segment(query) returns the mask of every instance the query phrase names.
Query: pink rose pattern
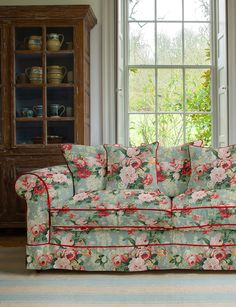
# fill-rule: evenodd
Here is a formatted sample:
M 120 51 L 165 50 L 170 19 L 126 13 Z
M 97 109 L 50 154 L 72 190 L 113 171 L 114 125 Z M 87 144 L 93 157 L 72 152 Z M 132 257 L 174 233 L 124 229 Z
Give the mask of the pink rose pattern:
M 192 169 L 192 173 L 189 184 L 189 188 L 192 188 L 200 190 L 205 189 L 211 190 L 216 189 L 231 189 L 236 190 L 236 145 L 232 145 L 227 147 L 216 149 L 210 147 L 208 148 L 203 148 L 192 146 L 190 146 L 190 150 Z
M 56 166 L 37 170 L 19 177 L 15 184 L 16 193 L 27 201 L 27 220 L 31 222 L 27 222 L 27 239 L 29 244 L 34 244 L 47 243 L 49 239 L 49 221 L 48 223 L 49 215 L 48 210 L 55 205 L 60 206 L 73 195 L 73 182 L 71 174 L 66 165 Z
M 155 190 L 157 189 L 156 176 L 156 152 L 158 144 L 157 142 L 152 144 L 146 145 L 142 145 L 138 147 L 134 147 L 128 148 L 118 145 L 104 145 L 107 151 L 108 163 L 107 168 L 108 172 L 107 177 L 107 189 L 136 189 Z
M 16 192 L 27 201 L 27 235 L 28 239 L 27 254 L 27 269 L 55 269 L 101 271 L 121 271 L 125 272 L 167 269 L 226 270 L 236 270 L 235 206 L 236 202 L 234 185 L 236 181 L 236 175 L 230 172 L 234 167 L 234 153 L 231 146 L 218 151 L 216 160 L 215 155 L 208 155 L 205 163 L 197 165 L 195 169 L 199 177 L 203 176 L 209 169 L 209 164 L 214 166 L 207 178 L 214 183 L 214 188 L 217 183 L 225 184 L 226 188 L 198 189 L 189 188 L 185 193 L 174 198 L 172 204 L 169 198 L 156 190 L 140 189 L 112 190 L 89 191 L 85 189 L 73 195 L 73 182 L 71 174 L 66 166 L 58 166 L 38 170 L 29 174 L 22 175 L 16 182 Z M 132 182 L 142 172 L 141 168 L 155 165 L 149 151 L 143 151 L 138 147 L 128 149 L 124 160 L 122 154 L 118 164 L 112 164 L 111 171 L 116 172 L 119 167 L 124 169 L 122 175 L 126 181 Z M 86 160 L 80 157 L 76 160 L 83 178 L 80 180 L 91 179 L 90 184 L 99 179 L 87 177 L 93 166 L 99 166 L 105 162 L 102 154 Z M 147 172 L 142 178 L 142 184 L 149 186 L 154 182 L 152 172 Z M 230 187 L 226 183 L 231 174 Z M 104 169 L 100 168 L 99 173 L 104 175 Z M 88 168 L 86 172 L 82 172 L 81 168 Z M 110 229 L 104 229 L 100 226 L 108 226 Z M 133 170 L 127 174 L 127 169 L 132 168 Z M 142 163 L 146 158 L 148 165 Z M 164 160 L 163 167 L 168 167 Z M 180 230 L 175 228 L 186 226 Z M 159 178 L 165 175 L 161 172 Z M 64 226 L 69 227 L 69 231 Z
M 224 189 L 212 190 L 211 191 L 205 190 L 198 191 L 192 189 L 188 189 L 185 193 L 178 196 L 173 199 L 172 208 L 172 219 L 174 227 L 182 227 L 183 231 L 185 226 L 187 231 L 189 227 L 195 227 L 197 232 L 200 228 L 198 227 L 209 226 L 212 228 L 226 227 L 228 229 L 236 229 L 236 195 L 235 191 L 231 190 Z
M 66 144 L 62 144 L 61 147 L 64 156 L 73 175 L 74 180 L 75 192 L 82 191 L 90 191 L 101 190 L 105 188 L 106 182 L 105 178 L 106 172 L 106 152 L 103 146 L 92 146 L 80 145 Z
M 168 197 L 158 192 L 153 192 L 142 190 L 115 190 L 111 191 L 107 190 L 101 191 L 82 193 L 77 194 L 64 204 L 61 208 L 57 207 L 51 210 L 51 225 L 58 228 L 61 226 L 70 226 L 71 228 L 75 227 L 83 229 L 89 229 L 92 227 L 136 227 L 160 229 L 172 228 L 172 222 L 170 218 L 171 212 L 171 202 Z
M 229 270 L 236 269 L 236 246 L 235 231 L 229 230 L 214 231 L 209 229 L 208 231 L 188 232 L 171 231 L 125 230 L 118 231 L 113 229 L 109 231 L 101 230 L 82 232 L 76 231 L 72 232 L 74 244 L 70 246 L 51 245 L 37 246 L 27 246 L 27 269 L 58 269 L 96 271 L 120 271 L 124 272 L 169 269 L 215 270 Z M 52 234 L 52 240 L 57 241 L 62 241 L 64 236 L 68 236 L 68 232 L 56 230 Z M 114 245 L 114 247 L 108 248 L 106 247 Z M 171 244 L 172 240 L 176 244 Z M 142 240 L 138 240 L 141 236 Z
M 173 197 L 185 192 L 187 189 L 191 173 L 191 167 L 189 149 L 189 144 L 184 144 L 184 145 L 173 147 L 165 147 L 159 146 L 157 152 L 157 182 L 159 190 L 169 197 Z M 202 146 L 202 141 L 194 141 L 195 146 Z

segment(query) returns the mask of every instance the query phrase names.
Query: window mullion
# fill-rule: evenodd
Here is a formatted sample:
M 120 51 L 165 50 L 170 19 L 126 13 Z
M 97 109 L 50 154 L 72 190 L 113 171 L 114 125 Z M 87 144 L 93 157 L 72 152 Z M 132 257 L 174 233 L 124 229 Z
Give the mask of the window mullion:
M 155 38 L 154 36 L 155 42 L 155 131 L 156 141 L 158 138 L 158 117 L 157 113 L 158 109 L 158 94 L 157 96 L 158 90 L 158 76 L 157 63 L 158 65 L 157 58 L 157 5 L 156 0 L 155 1 L 155 6 L 154 4 L 155 14 L 155 21 L 154 19 L 155 27 Z

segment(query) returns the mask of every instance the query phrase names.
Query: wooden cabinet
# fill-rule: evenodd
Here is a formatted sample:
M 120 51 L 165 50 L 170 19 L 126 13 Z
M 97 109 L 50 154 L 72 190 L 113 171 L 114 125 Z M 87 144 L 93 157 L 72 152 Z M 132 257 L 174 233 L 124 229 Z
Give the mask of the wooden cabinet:
M 30 170 L 64 163 L 58 145 L 60 143 L 67 143 L 90 144 L 90 65 L 90 31 L 96 23 L 96 19 L 90 7 L 86 5 L 70 6 L 33 6 L 1 7 L 0 14 L 0 160 L 0 228 L 25 227 L 25 208 L 22 201 L 16 197 L 14 190 L 14 182 L 19 175 Z

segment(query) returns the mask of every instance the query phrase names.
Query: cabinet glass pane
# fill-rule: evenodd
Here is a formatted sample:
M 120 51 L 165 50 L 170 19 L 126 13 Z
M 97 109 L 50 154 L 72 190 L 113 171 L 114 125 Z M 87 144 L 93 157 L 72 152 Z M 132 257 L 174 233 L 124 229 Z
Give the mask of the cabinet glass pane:
M 15 49 L 18 50 L 25 50 L 38 51 L 42 50 L 42 28 L 40 27 L 18 27 L 16 28 L 15 29 Z
M 17 54 L 15 60 L 15 73 L 16 83 L 19 84 L 23 84 L 28 83 L 38 85 L 42 84 L 42 61 L 41 54 L 35 53 L 37 54 Z
M 48 54 L 47 57 L 47 83 L 51 85 L 58 85 L 62 83 L 74 84 L 73 83 L 74 76 L 73 69 L 73 63 L 74 61 L 73 54 L 65 54 L 55 53 L 53 54 Z
M 39 117 L 43 108 L 42 99 L 42 89 L 40 88 L 16 88 L 16 93 L 15 97 L 16 103 L 16 109 L 15 107 L 16 113 L 16 117 Z
M 73 48 L 73 27 L 48 27 L 47 30 L 46 47 L 49 52 L 55 52 L 61 50 L 72 50 Z
M 4 143 L 3 142 L 3 138 L 2 136 L 3 130 L 3 122 L 2 105 L 2 30 L 0 27 L 0 144 Z
M 73 117 L 74 115 L 74 88 L 47 88 L 47 116 L 49 117 L 53 117 L 57 116 L 62 117 Z
M 74 141 L 74 121 L 68 121 L 70 122 L 64 121 L 49 121 L 48 124 L 48 132 L 47 130 L 48 138 L 48 142 L 49 144 L 68 143 L 73 143 Z
M 43 123 L 41 122 L 17 122 L 16 125 L 16 144 L 42 144 L 43 142 L 42 136 L 43 134 Z
M 2 129 L 3 124 L 2 111 L 2 90 L 0 87 L 0 144 L 4 143 L 3 142 Z

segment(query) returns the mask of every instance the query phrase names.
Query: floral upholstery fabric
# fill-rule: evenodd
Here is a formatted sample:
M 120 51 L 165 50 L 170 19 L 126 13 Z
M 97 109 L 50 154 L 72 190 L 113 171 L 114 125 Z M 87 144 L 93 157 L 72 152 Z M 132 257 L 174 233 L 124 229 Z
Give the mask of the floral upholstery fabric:
M 66 245 L 59 245 L 27 246 L 27 269 L 60 269 L 88 271 L 120 271 L 124 272 L 153 270 L 174 269 L 213 270 L 236 270 L 236 241 L 235 231 L 232 230 L 188 232 L 176 231 L 170 231 L 138 230 L 134 231 L 102 230 L 90 230 L 85 233 L 79 232 L 75 235 L 70 232 L 65 240 Z
M 119 271 L 126 272 L 171 269 L 220 270 L 236 270 L 236 191 L 233 187 L 234 183 L 234 172 L 230 173 L 228 166 L 232 158 L 232 171 L 234 167 L 234 152 L 229 149 L 220 151 L 216 160 L 211 154 L 205 163 L 212 163 L 217 168 L 221 167 L 226 170 L 227 176 L 220 182 L 226 186 L 209 190 L 209 186 L 201 190 L 191 188 L 172 199 L 158 190 L 154 177 L 156 169 L 156 158 L 155 154 L 156 144 L 148 145 L 148 151 L 142 148 L 130 149 L 116 153 L 117 163 L 113 161 L 110 165 L 111 184 L 107 190 L 100 189 L 106 186 L 102 178 L 106 163 L 106 154 L 99 159 L 98 152 L 94 152 L 94 158 L 87 164 L 85 156 L 78 160 L 83 160 L 79 173 L 87 174 L 86 165 L 94 163 L 95 169 L 90 182 L 86 182 L 86 178 L 81 178 L 76 181 L 76 191 L 74 195 L 73 180 L 71 172 L 67 166 L 58 166 L 42 169 L 20 176 L 15 185 L 17 194 L 27 200 L 27 268 L 36 270 L 57 269 L 95 271 Z M 134 181 L 127 184 L 127 189 L 112 189 L 113 184 L 112 180 L 119 180 L 119 186 L 124 187 L 122 168 L 131 166 L 135 170 Z M 112 177 L 118 166 L 121 170 Z M 92 185 L 98 180 L 98 188 Z M 131 188 L 137 184 L 141 189 Z M 231 176 L 229 187 L 227 179 Z M 223 179 L 218 175 L 217 180 Z M 219 167 L 218 160 L 222 161 Z
M 183 193 L 187 190 L 190 177 L 191 173 L 191 167 L 189 149 L 189 144 L 184 144 L 184 145 L 173 147 L 164 147 L 159 145 L 157 152 L 157 180 L 158 187 L 166 196 L 173 197 Z M 194 142 L 195 146 L 201 146 L 203 141 L 199 140 L 199 141 Z
M 89 192 L 82 192 L 77 194 L 66 202 L 62 208 L 51 208 L 51 225 L 60 229 L 72 229 L 109 228 L 153 228 L 157 229 L 164 228 L 171 228 L 171 200 L 166 196 L 155 191 L 135 190 L 103 190 L 105 191 Z
M 64 156 L 68 164 L 69 169 L 73 175 L 74 181 L 75 193 L 82 191 L 90 191 L 101 190 L 105 188 L 106 184 L 106 152 L 103 146 L 92 146 L 80 145 L 66 144 L 62 144 L 61 147 Z
M 190 152 L 192 168 L 192 172 L 190 180 L 188 187 L 200 190 L 205 189 L 211 190 L 214 189 L 223 189 L 228 188 L 236 190 L 236 145 L 231 145 L 233 146 L 224 147 L 217 150 L 211 147 L 207 148 L 201 148 L 193 146 L 190 146 Z
M 66 165 L 64 166 L 58 166 L 37 170 L 19 177 L 15 184 L 15 188 L 18 195 L 27 201 L 27 238 L 29 244 L 34 244 L 47 243 L 49 239 L 49 213 L 48 213 L 50 206 L 63 206 L 67 199 L 73 196 L 73 182 L 71 174 Z
M 156 176 L 156 151 L 158 146 L 158 142 L 152 144 L 146 145 L 142 145 L 138 147 L 134 147 L 128 148 L 118 145 L 105 145 L 107 152 L 107 160 L 108 158 L 107 167 L 108 171 L 107 178 L 107 189 L 146 189 L 153 190 L 157 189 Z
M 173 225 L 182 229 L 182 230 L 186 230 L 193 229 L 198 230 L 202 227 L 209 228 L 207 227 L 215 228 L 219 228 L 236 229 L 236 192 L 232 190 L 221 189 L 217 190 L 210 190 L 212 191 L 204 190 L 194 190 L 196 191 L 189 190 L 173 199 L 172 210 L 172 215 Z

